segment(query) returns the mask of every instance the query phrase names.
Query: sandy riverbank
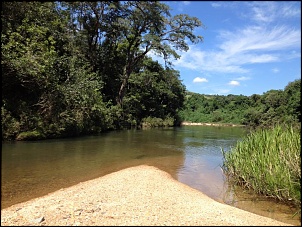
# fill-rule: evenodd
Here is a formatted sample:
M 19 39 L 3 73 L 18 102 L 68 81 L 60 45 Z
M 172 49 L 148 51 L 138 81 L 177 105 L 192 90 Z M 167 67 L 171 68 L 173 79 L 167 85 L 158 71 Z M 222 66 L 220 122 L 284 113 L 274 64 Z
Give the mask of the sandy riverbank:
M 151 166 L 142 165 L 134 167 L 127 168 L 96 179 L 80 183 L 71 187 L 62 189 L 42 197 L 38 198 L 6 208 L 1 211 L 1 226 L 14 225 L 36 225 L 40 226 L 77 225 L 140 225 L 155 225 L 159 226 L 164 225 L 194 225 L 198 226 L 217 225 L 221 226 L 236 225 L 261 226 L 265 225 L 274 226 L 281 226 L 290 225 L 269 218 L 260 216 L 231 206 L 219 203 L 205 195 L 201 192 L 190 187 L 175 180 L 168 173 Z
M 184 125 L 195 126 L 220 126 L 235 127 L 245 127 L 247 126 L 238 124 L 226 123 L 202 123 L 186 122 L 182 122 L 181 125 L 186 126 Z

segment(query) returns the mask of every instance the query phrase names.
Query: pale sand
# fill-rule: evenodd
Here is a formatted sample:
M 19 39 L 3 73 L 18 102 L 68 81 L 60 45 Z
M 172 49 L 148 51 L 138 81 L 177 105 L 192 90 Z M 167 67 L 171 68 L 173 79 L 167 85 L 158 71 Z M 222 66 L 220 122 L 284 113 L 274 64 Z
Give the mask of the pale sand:
M 213 225 L 224 226 L 231 225 L 264 226 L 262 225 L 277 226 L 290 226 L 290 224 L 283 223 L 272 219 L 254 214 L 216 201 L 205 195 L 201 192 L 177 181 L 167 173 L 157 168 L 151 166 L 141 165 L 115 172 L 99 178 L 77 184 L 71 187 L 58 190 L 45 196 L 12 206 L 1 210 L 1 225 L 44 225 L 48 226 L 85 225 L 117 225 L 122 226 L 137 225 L 156 225 L 160 226 L 165 225 L 184 226 L 195 225 L 204 226 Z

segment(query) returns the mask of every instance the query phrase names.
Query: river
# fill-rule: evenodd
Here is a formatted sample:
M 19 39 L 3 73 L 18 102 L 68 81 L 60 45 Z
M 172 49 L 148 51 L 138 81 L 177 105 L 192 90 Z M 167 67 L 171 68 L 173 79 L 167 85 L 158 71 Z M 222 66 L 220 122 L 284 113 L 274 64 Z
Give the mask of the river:
M 238 127 L 191 126 L 181 126 L 183 127 L 136 130 L 113 131 L 94 136 L 88 136 L 75 138 L 34 141 L 2 142 L 1 208 L 3 208 L 38 197 L 62 188 L 66 187 L 116 171 L 129 167 L 139 165 L 151 165 L 161 169 L 172 175 L 175 179 L 200 191 L 219 202 L 224 203 L 264 216 L 295 225 L 301 225 L 300 217 L 296 216 L 292 217 L 295 211 L 294 209 L 276 201 L 272 201 L 228 184 L 221 168 L 223 161 L 221 149 L 228 150 L 247 133 L 244 128 Z

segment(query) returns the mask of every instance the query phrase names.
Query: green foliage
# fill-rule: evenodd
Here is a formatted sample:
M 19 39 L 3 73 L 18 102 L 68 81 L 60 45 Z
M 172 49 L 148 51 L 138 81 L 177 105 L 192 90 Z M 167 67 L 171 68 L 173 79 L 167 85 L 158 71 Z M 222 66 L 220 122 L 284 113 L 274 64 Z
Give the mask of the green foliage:
M 168 117 L 165 119 L 153 117 L 149 117 L 142 119 L 142 127 L 145 128 L 162 127 L 173 127 L 174 125 L 174 119 L 170 117 Z
M 212 95 L 205 95 L 189 92 L 187 92 L 186 98 L 184 104 L 185 107 L 179 113 L 183 121 L 198 122 L 213 122 L 222 123 L 243 124 L 254 128 L 259 127 L 269 127 L 273 125 L 281 123 L 292 124 L 301 122 L 301 79 L 289 83 L 284 90 L 271 90 L 266 92 L 262 95 L 257 95 L 255 94 L 249 97 L 241 95 L 230 95 L 226 96 Z
M 7 3 L 9 8 L 21 7 L 20 12 L 12 10 L 12 14 L 16 13 L 23 20 L 18 20 L 16 24 L 9 20 L 17 15 L 6 15 L 5 21 L 10 24 L 5 24 L 6 32 L 2 34 L 2 88 L 3 100 L 6 104 L 1 114 L 6 120 L 2 135 L 2 139 L 16 137 L 19 132 L 19 139 L 43 138 L 32 132 L 38 132 L 49 137 L 73 136 L 88 133 L 95 133 L 111 128 L 107 108 L 99 91 L 102 87 L 102 82 L 97 79 L 84 55 L 79 47 L 75 45 L 76 40 L 69 31 L 68 16 L 62 11 L 56 9 L 54 3 L 43 3 L 35 2 L 26 4 L 20 3 L 13 4 Z M 18 127 L 10 127 L 18 124 Z
M 293 118 L 299 120 L 297 121 L 301 122 L 301 79 L 298 79 L 294 81 L 289 83 L 285 88 L 284 90 L 286 102 L 287 104 L 287 111 Z
M 166 4 L 156 1 L 125 1 L 123 2 L 87 2 L 61 3 L 71 12 L 72 22 L 73 26 L 79 28 L 76 39 L 78 44 L 89 61 L 94 71 L 104 83 L 103 91 L 105 100 L 123 106 L 123 100 L 127 92 L 129 78 L 133 76 L 137 68 L 142 62 L 147 54 L 152 50 L 163 57 L 169 66 L 169 57 L 179 58 L 175 50 L 177 49 L 187 51 L 189 47 L 187 41 L 197 43 L 202 40 L 202 36 L 196 36 L 193 32 L 196 27 L 202 26 L 202 23 L 197 18 L 182 14 L 171 17 L 169 12 L 169 8 Z
M 1 109 L 1 116 L 2 122 L 1 120 L 2 130 L 2 139 L 6 140 L 10 140 L 15 138 L 19 132 L 20 130 L 20 123 L 13 117 L 12 117 L 10 112 L 6 110 L 4 106 L 2 106 Z
M 165 119 L 168 116 L 173 116 L 173 118 L 177 119 L 178 110 L 182 108 L 183 104 L 185 88 L 180 81 L 178 72 L 173 70 L 167 69 L 165 70 L 158 62 L 154 62 L 152 59 L 146 58 L 137 73 L 132 75 L 129 81 L 128 94 L 125 96 L 123 106 L 125 117 L 132 118 L 139 126 L 143 118 L 150 117 Z M 136 116 L 136 118 L 132 117 Z
M 44 134 L 40 132 L 35 130 L 36 131 L 24 132 L 20 133 L 17 137 L 16 140 L 40 140 L 45 138 L 45 135 Z
M 52 25 L 48 23 L 47 27 L 43 22 L 45 20 L 44 16 L 51 13 L 51 10 L 52 4 L 34 3 L 28 3 L 28 5 L 21 3 L 16 3 L 15 7 L 23 6 L 30 11 L 27 11 L 20 9 L 24 14 L 22 15 L 16 11 L 17 15 L 8 15 L 8 18 L 18 16 L 20 17 L 18 21 L 20 23 L 13 26 L 10 23 L 3 26 L 7 27 L 6 33 L 1 33 L 1 45 L 2 49 L 1 53 L 2 79 L 2 92 L 4 100 L 10 100 L 7 104 L 7 108 L 12 109 L 14 113 L 19 110 L 23 102 L 34 104 L 45 89 L 52 83 L 55 78 L 49 76 L 48 72 L 53 66 L 52 64 L 56 56 L 56 53 L 54 47 L 55 42 L 51 33 Z M 40 14 L 42 7 L 45 11 Z
M 258 129 L 252 132 L 229 151 L 223 151 L 224 161 L 223 168 L 228 175 L 239 184 L 252 189 L 259 193 L 285 201 L 293 201 L 296 205 L 301 206 L 301 158 L 300 154 L 301 150 L 301 135 L 300 128 L 298 129 L 291 126 L 277 125 L 269 129 Z
M 223 123 L 242 124 L 243 114 L 243 109 L 246 110 L 246 99 L 240 96 L 229 96 L 207 95 L 203 95 L 195 93 L 188 93 L 187 97 L 184 103 L 184 107 L 179 113 L 183 121 L 198 122 L 212 122 Z

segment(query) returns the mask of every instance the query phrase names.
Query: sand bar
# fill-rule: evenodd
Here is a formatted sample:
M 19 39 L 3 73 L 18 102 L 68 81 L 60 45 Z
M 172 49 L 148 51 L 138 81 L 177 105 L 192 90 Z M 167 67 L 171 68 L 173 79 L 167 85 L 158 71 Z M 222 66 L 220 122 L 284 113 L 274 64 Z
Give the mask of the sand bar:
M 153 166 L 139 165 L 139 166 L 127 168 L 90 181 L 82 182 L 76 185 L 56 191 L 45 196 L 14 205 L 1 210 L 1 226 L 15 225 L 50 226 L 85 226 L 147 226 L 145 225 L 158 226 L 168 225 L 177 226 L 207 226 L 211 225 L 224 226 L 240 226 L 244 225 L 251 226 L 290 226 L 290 224 L 285 223 L 251 213 L 216 201 L 205 195 L 201 192 L 173 179 L 169 174 Z

